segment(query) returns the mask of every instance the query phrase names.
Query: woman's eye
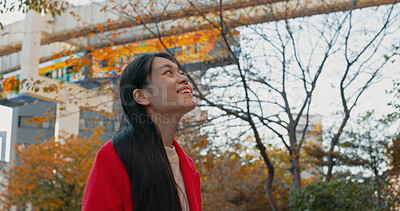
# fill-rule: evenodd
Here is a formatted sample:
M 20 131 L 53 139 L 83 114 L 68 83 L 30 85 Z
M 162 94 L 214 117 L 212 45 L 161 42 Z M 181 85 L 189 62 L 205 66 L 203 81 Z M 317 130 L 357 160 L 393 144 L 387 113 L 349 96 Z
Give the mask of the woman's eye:
M 171 74 L 173 73 L 169 70 L 164 73 L 165 74 Z

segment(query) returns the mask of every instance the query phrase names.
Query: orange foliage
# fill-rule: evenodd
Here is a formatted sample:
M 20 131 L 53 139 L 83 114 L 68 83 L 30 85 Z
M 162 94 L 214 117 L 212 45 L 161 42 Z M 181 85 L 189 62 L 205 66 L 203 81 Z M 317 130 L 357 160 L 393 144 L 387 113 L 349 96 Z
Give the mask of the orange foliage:
M 182 120 L 184 127 L 176 138 L 184 150 L 194 161 L 201 178 L 202 204 L 204 210 L 264 210 L 269 207 L 267 198 L 264 192 L 263 181 L 267 174 L 265 165 L 259 157 L 259 153 L 245 153 L 248 148 L 241 143 L 232 144 L 229 147 L 225 145 L 228 149 L 221 149 L 220 147 L 212 146 L 208 136 L 200 134 L 199 128 L 192 125 L 201 125 L 207 117 L 203 111 L 200 118 L 189 116 Z
M 263 180 L 266 174 L 266 170 L 261 160 L 257 159 L 257 155 L 249 155 L 243 156 L 239 155 L 244 151 L 244 147 L 238 144 L 232 146 L 235 150 L 222 151 L 216 148 L 211 148 L 206 136 L 197 137 L 189 134 L 180 137 L 179 140 L 185 151 L 191 156 L 195 163 L 197 169 L 200 173 L 201 179 L 202 201 L 204 210 L 262 210 L 269 206 L 268 201 L 264 193 L 263 186 Z M 200 149 L 206 150 L 206 154 L 200 154 Z
M 215 41 L 218 34 L 218 30 L 200 30 L 202 31 L 191 32 L 178 35 L 173 35 L 160 38 L 167 48 L 171 49 L 175 47 L 180 47 L 180 49 L 175 51 L 176 58 L 182 63 L 186 63 L 209 60 L 208 54 L 215 46 Z M 141 53 L 159 51 L 165 51 L 164 47 L 160 42 L 158 38 L 154 38 L 143 41 L 101 48 L 97 49 L 91 48 L 94 62 L 93 63 L 93 69 L 94 73 L 99 73 L 104 72 L 106 77 L 108 71 L 115 69 L 124 69 L 128 62 L 130 62 L 133 58 L 128 61 L 124 61 L 124 66 L 119 66 L 122 57 L 130 56 Z M 118 32 L 114 32 L 107 35 L 110 40 L 114 39 Z M 105 66 L 101 67 L 101 61 L 107 61 Z M 195 44 L 197 49 L 195 52 Z
M 15 75 L 4 79 L 3 80 L 1 85 L 2 85 L 1 98 L 5 98 L 9 93 L 13 91 L 15 92 L 19 92 L 19 83 L 20 83 L 19 79 L 17 79 Z
M 25 206 L 28 202 L 32 203 L 33 210 L 79 210 L 85 187 L 87 178 L 95 158 L 96 153 L 100 147 L 102 143 L 100 136 L 104 131 L 98 127 L 92 129 L 94 134 L 88 138 L 77 137 L 65 134 L 59 143 L 52 140 L 37 144 L 23 145 L 16 146 L 16 150 L 19 158 L 5 174 L 8 180 L 1 198 L 2 210 L 10 209 L 11 206 Z

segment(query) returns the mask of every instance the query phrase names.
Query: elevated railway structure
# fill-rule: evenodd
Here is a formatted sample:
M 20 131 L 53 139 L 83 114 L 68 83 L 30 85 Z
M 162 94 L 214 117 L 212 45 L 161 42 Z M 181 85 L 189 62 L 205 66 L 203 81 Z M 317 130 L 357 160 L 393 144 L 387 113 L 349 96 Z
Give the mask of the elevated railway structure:
M 104 6 L 101 2 L 70 8 L 65 14 L 53 18 L 46 16 L 41 17 L 43 25 L 40 40 L 42 61 L 49 60 L 53 54 L 68 46 L 75 52 L 83 51 L 89 45 L 98 48 L 109 46 L 111 41 L 102 39 L 103 34 L 109 31 L 121 30 L 121 34 L 112 41 L 116 44 L 136 42 L 154 38 L 154 34 L 143 28 L 145 22 L 150 30 L 158 26 L 164 26 L 161 35 L 168 36 L 210 28 L 209 23 L 204 19 L 203 15 L 212 21 L 218 22 L 218 18 L 215 13 L 219 11 L 221 5 L 209 1 L 195 6 L 183 6 L 176 4 L 169 5 L 160 12 L 156 11 L 152 14 L 147 14 L 143 17 L 137 18 L 138 13 L 123 17 L 116 11 L 103 10 Z M 236 0 L 224 0 L 222 4 L 225 24 L 232 27 L 280 20 L 284 18 L 294 18 L 347 10 L 357 8 L 362 8 L 395 3 L 394 0 L 278 0 L 254 0 L 250 1 Z M 19 69 L 20 59 L 9 58 L 12 62 L 5 64 L 6 57 L 13 57 L 20 58 L 24 32 L 24 21 L 5 26 L 0 39 L 0 60 L 1 64 L 0 73 L 13 71 Z

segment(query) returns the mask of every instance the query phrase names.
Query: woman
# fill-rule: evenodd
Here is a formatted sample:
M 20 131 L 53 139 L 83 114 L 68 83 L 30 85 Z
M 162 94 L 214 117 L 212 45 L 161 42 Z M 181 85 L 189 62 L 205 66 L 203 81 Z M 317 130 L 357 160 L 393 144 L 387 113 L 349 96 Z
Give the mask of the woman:
M 82 210 L 133 210 L 137 211 L 148 210 L 169 210 L 174 211 L 179 210 L 201 210 L 200 183 L 199 173 L 195 169 L 193 161 L 182 150 L 173 138 L 177 129 L 181 117 L 195 107 L 192 94 L 192 87 L 188 82 L 187 77 L 183 75 L 180 64 L 171 56 L 166 53 L 154 53 L 144 55 L 136 59 L 127 66 L 122 74 L 120 81 L 120 96 L 125 118 L 120 130 L 114 135 L 113 139 L 105 144 L 98 152 L 87 182 L 82 205 Z

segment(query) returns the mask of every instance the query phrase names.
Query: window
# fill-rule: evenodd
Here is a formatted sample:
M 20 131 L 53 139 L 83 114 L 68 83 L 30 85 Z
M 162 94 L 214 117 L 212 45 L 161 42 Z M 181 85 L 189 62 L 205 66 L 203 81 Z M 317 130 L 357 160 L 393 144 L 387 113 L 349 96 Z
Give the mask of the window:
M 43 74 L 45 77 L 52 78 L 53 72 L 54 71 L 49 71 Z
M 27 120 L 33 118 L 29 116 L 19 116 L 19 119 L 18 126 L 22 128 L 42 128 L 42 124 L 41 123 L 33 122 L 35 121 L 31 122 L 30 122 Z
M 51 122 L 50 121 L 46 121 L 42 123 L 42 127 L 47 129 L 51 127 Z
M 186 51 L 189 56 L 190 54 L 190 45 L 188 45 Z
M 51 71 L 52 75 L 52 78 L 55 79 L 57 78 L 57 70 L 53 70 Z
M 134 59 L 135 59 L 145 54 L 146 53 L 138 53 L 134 55 Z M 129 60 L 128 59 L 128 61 L 129 61 Z
M 104 68 L 108 66 L 108 61 L 110 60 L 106 59 L 104 60 L 102 60 L 101 63 L 101 68 Z
M 0 134 L 0 160 L 4 162 L 8 162 L 9 160 L 9 156 L 6 157 L 7 147 L 6 149 L 7 142 L 7 138 L 6 140 L 7 134 L 7 132 L 5 131 L 1 131 Z
M 106 131 L 113 131 L 114 130 L 113 125 L 114 127 L 113 122 L 114 121 L 106 121 L 104 125 Z
M 2 146 L 1 148 L 3 151 L 3 138 L 4 137 L 0 136 L 0 145 Z M 3 152 L 0 152 L 0 159 L 1 161 L 5 161 L 5 158 L 4 160 L 3 155 L 4 157 Z M 5 139 L 4 142 L 6 141 Z
M 81 130 L 85 130 L 86 128 L 86 120 L 84 119 L 80 119 L 79 122 L 79 129 Z
M 120 126 L 120 121 L 114 121 L 114 131 L 118 131 Z
M 176 47 L 172 48 L 169 48 L 168 50 L 173 56 L 177 55 L 181 55 L 182 53 L 182 47 Z
M 56 120 L 52 119 L 48 121 L 43 121 L 42 123 L 34 122 L 36 121 L 29 122 L 28 119 L 32 119 L 34 117 L 30 116 L 19 116 L 18 125 L 18 127 L 25 128 L 42 128 L 47 129 L 54 128 L 55 122 L 55 121 Z
M 63 76 L 63 72 L 62 68 L 58 68 L 60 69 L 57 69 L 58 73 L 58 78 L 64 77 Z
M 70 74 L 73 73 L 74 69 L 74 66 L 67 66 L 66 69 L 66 74 Z

